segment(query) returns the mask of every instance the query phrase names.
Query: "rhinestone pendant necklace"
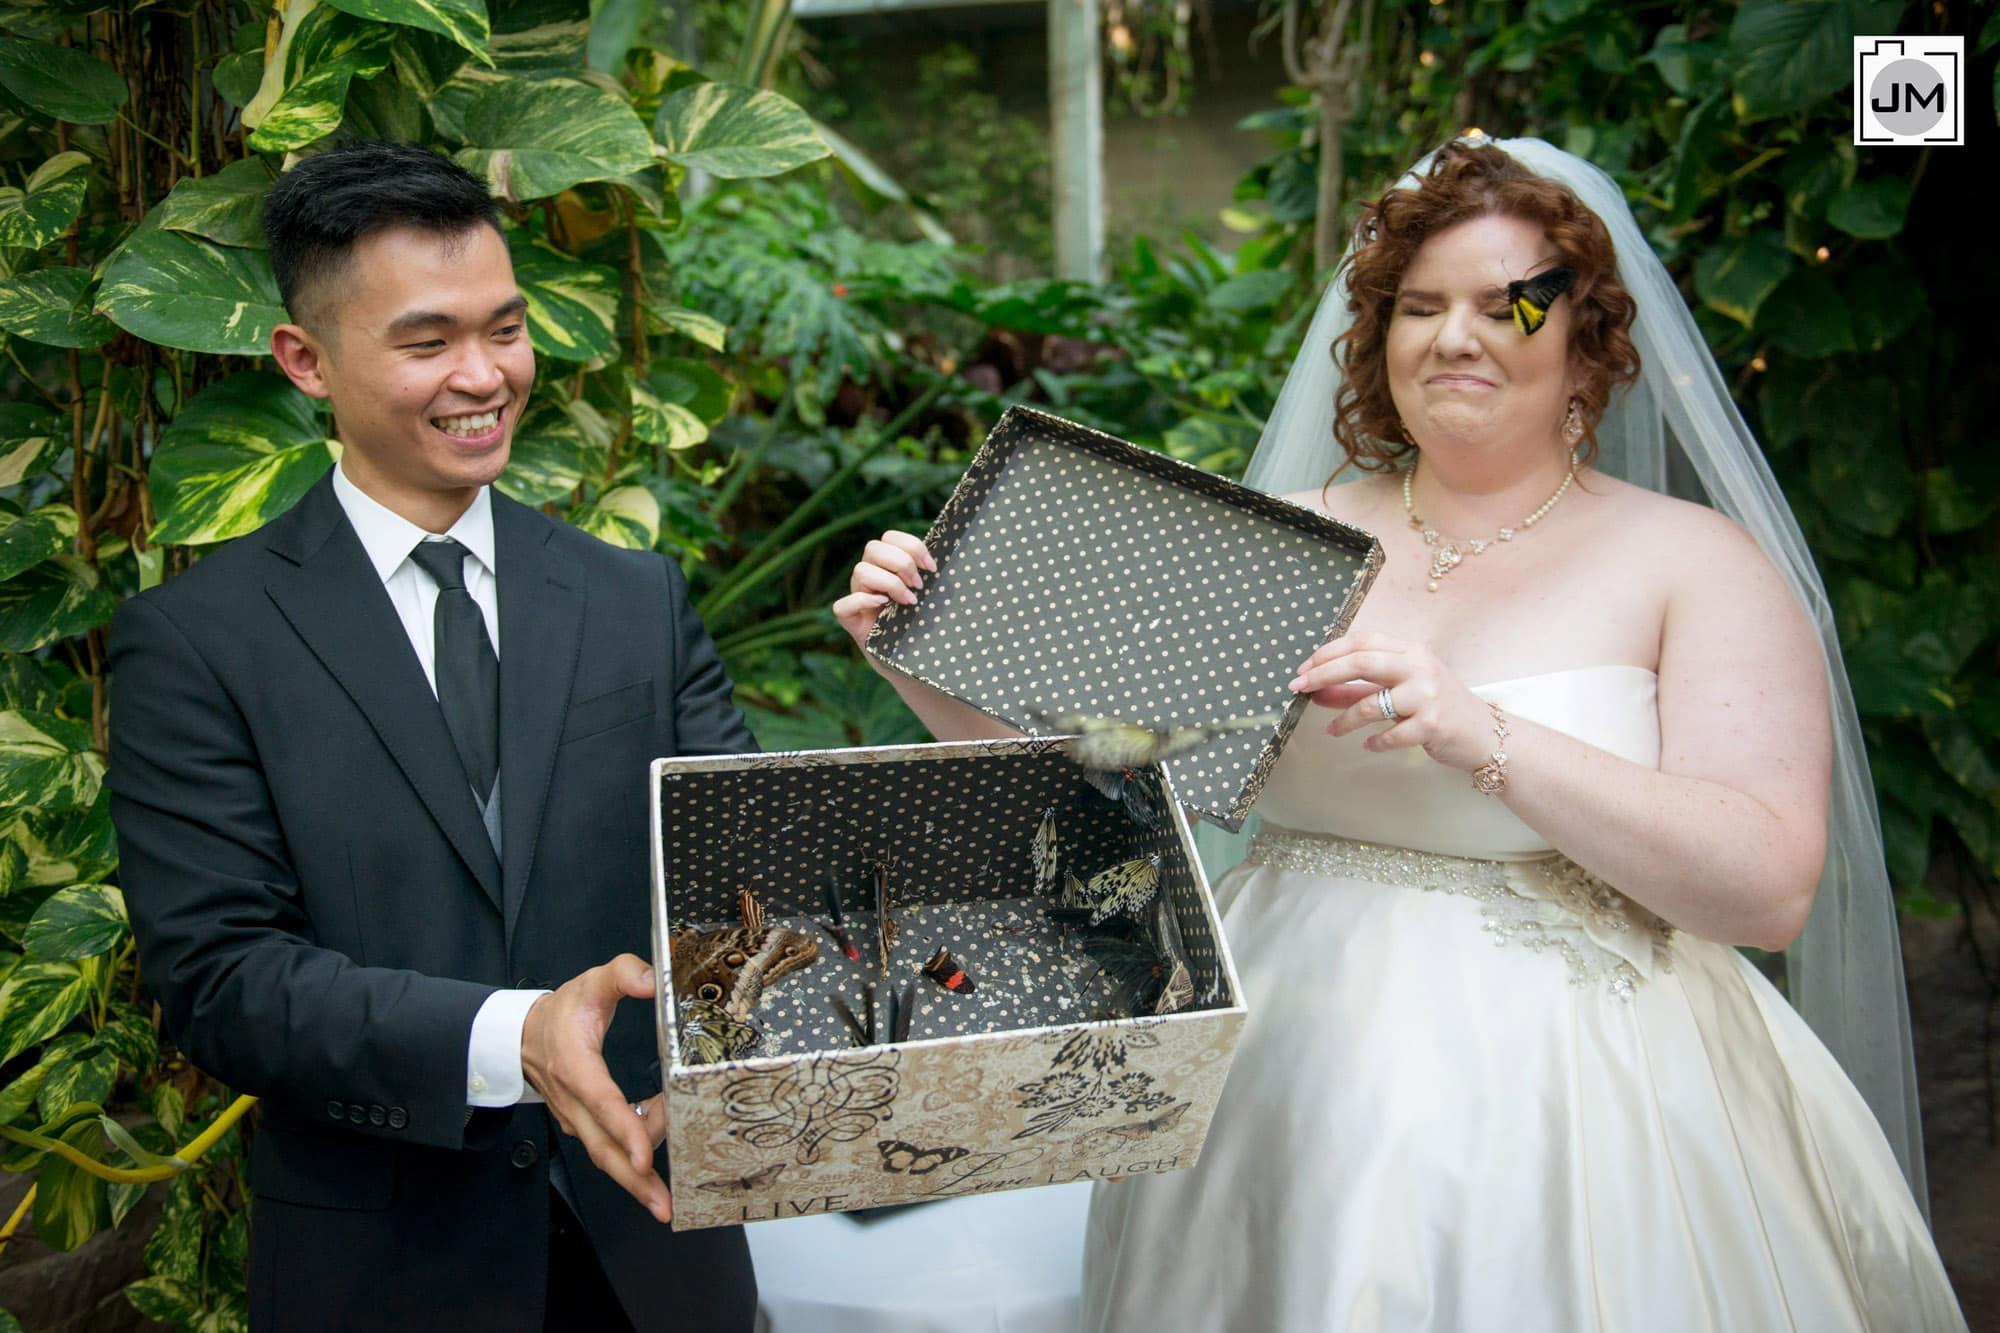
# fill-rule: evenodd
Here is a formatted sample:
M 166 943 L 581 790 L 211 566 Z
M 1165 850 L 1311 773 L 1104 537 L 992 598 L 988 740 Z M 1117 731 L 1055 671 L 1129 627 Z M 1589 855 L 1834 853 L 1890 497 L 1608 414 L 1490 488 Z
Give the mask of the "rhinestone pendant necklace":
M 1517 527 L 1502 527 L 1493 538 L 1461 541 L 1448 538 L 1426 525 L 1414 509 L 1413 482 L 1416 465 L 1414 461 L 1404 472 L 1402 482 L 1403 500 L 1410 527 L 1419 531 L 1423 541 L 1432 550 L 1427 591 L 1436 593 L 1440 580 L 1458 566 L 1467 555 L 1481 555 L 1496 542 L 1509 542 L 1541 520 L 1563 497 L 1576 475 L 1573 463 L 1562 483 L 1539 507 L 1523 519 Z

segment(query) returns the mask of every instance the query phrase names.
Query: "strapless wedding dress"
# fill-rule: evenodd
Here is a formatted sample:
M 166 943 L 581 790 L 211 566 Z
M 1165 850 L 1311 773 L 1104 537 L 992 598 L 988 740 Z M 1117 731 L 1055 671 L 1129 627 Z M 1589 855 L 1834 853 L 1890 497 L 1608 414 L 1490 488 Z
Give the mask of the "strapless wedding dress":
M 1096 1187 L 1085 1251 L 1085 1329 L 1122 1331 L 1696 1333 L 1962 1330 L 1965 1325 L 1921 1215 L 1870 1112 L 1832 1058 L 1776 990 L 1735 950 L 1675 931 L 1563 859 L 1504 806 L 1416 749 L 1379 755 L 1323 733 L 1324 711 L 1297 730 L 1256 808 L 1264 823 L 1245 862 L 1220 881 L 1216 894 L 1250 1014 L 1203 1155 L 1194 1169 Z M 1475 691 L 1509 710 L 1651 767 L 1660 757 L 1654 674 L 1639 667 L 1593 667 L 1498 682 Z

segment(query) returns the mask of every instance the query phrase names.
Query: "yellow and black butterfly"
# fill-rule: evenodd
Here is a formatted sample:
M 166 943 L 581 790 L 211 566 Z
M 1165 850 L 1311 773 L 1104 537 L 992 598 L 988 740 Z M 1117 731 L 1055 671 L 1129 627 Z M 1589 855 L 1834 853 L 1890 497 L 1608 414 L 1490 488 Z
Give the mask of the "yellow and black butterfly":
M 1542 329 L 1554 300 L 1572 289 L 1576 279 L 1576 271 L 1566 266 L 1557 266 L 1529 278 L 1509 283 L 1506 290 L 1515 324 L 1526 337 Z
M 887 1172 L 924 1175 L 948 1163 L 969 1155 L 970 1151 L 967 1147 L 953 1145 L 933 1148 L 919 1148 L 905 1141 L 894 1139 L 878 1141 L 882 1169 Z
M 719 1063 L 743 1058 L 760 1043 L 761 1033 L 754 1025 L 734 1018 L 720 1003 L 703 999 L 688 999 L 681 1003 L 679 1035 L 684 1064 L 691 1065 Z
M 1196 748 L 1232 732 L 1276 724 L 1277 713 L 1168 728 L 1151 727 L 1121 719 L 1079 714 L 1052 716 L 1036 712 L 1035 719 L 1059 732 L 1074 734 L 1067 751 L 1072 760 L 1089 770 L 1112 771 L 1142 768 Z

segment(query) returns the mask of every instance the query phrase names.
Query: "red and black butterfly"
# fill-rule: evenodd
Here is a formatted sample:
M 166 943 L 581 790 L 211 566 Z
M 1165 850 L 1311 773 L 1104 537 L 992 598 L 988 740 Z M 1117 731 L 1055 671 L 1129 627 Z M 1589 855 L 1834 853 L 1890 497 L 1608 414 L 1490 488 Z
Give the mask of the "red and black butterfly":
M 970 993 L 976 989 L 973 979 L 956 960 L 946 947 L 940 946 L 923 967 L 923 973 L 948 991 Z

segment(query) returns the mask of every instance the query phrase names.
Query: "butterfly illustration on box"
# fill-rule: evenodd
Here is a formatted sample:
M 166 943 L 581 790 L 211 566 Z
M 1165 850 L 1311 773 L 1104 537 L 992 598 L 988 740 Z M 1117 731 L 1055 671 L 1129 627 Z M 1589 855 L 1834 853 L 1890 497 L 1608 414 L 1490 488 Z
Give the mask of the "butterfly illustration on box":
M 706 1192 L 724 1195 L 754 1192 L 776 1181 L 786 1167 L 784 1162 L 772 1164 L 750 1174 L 697 1183 L 696 1188 Z
M 1172 1129 L 1190 1108 L 1192 1102 L 1182 1101 L 1170 1106 L 1155 1116 L 1122 1124 L 1093 1129 L 1066 1141 L 1061 1148 L 1066 1155 L 1089 1158 L 1141 1143 L 1156 1134 Z
M 886 1172 L 913 1175 L 926 1175 L 949 1163 L 968 1156 L 971 1150 L 963 1146 L 949 1145 L 932 1148 L 921 1148 L 900 1139 L 879 1140 L 877 1145 L 881 1160 L 881 1169 Z

